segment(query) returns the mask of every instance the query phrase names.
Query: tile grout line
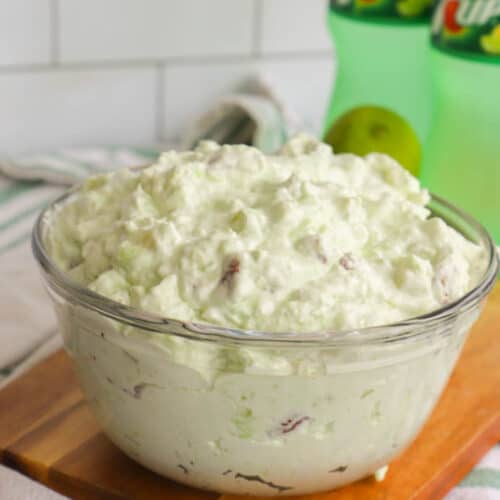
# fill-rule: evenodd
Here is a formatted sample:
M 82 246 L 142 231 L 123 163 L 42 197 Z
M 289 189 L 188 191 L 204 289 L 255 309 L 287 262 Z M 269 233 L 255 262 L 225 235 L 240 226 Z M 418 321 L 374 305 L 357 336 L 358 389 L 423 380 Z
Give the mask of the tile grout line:
M 289 60 L 295 60 L 299 61 L 320 59 L 331 57 L 332 50 L 319 50 L 315 51 L 279 52 L 255 55 L 253 54 L 237 55 L 178 57 L 172 57 L 161 59 L 155 58 L 140 60 L 127 60 L 93 61 L 60 63 L 59 61 L 55 64 L 32 64 L 6 65 L 0 66 L 0 75 L 5 74 L 13 74 L 29 72 L 40 72 L 50 70 L 60 71 L 69 70 L 73 70 L 78 71 L 98 69 L 119 69 L 135 67 L 151 67 L 155 65 L 187 66 L 192 65 L 229 64 L 244 62 L 250 62 L 260 60 L 270 61 Z
M 50 50 L 50 61 L 52 66 L 56 66 L 59 65 L 60 59 L 60 27 L 59 4 L 59 0 L 51 0 L 50 5 L 50 25 L 51 23 L 50 42 L 51 45 Z
M 252 55 L 258 58 L 261 54 L 262 45 L 261 41 L 262 31 L 262 0 L 254 0 L 253 12 L 252 21 Z
M 165 91 L 164 87 L 165 83 L 165 71 L 166 67 L 165 63 L 158 63 L 156 66 L 156 86 L 155 99 L 156 103 L 155 118 L 155 139 L 159 144 L 163 140 L 164 130 L 164 119 Z

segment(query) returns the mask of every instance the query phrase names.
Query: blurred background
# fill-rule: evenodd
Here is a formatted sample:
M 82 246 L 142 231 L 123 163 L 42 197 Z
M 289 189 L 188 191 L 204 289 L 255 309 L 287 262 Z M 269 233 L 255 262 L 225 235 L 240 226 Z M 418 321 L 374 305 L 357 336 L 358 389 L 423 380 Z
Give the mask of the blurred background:
M 193 120 L 221 97 L 237 90 L 253 75 L 262 74 L 279 92 L 280 98 L 301 117 L 307 130 L 320 132 L 331 86 L 333 63 L 331 41 L 326 31 L 326 0 L 142 0 L 0 0 L 0 153 L 11 154 L 70 147 L 175 142 Z

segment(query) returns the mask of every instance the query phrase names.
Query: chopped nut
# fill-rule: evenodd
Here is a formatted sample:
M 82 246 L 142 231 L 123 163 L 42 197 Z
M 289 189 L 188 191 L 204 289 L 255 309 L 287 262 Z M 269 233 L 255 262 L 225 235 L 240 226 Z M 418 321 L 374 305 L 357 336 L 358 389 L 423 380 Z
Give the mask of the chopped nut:
M 325 254 L 322 249 L 321 241 L 319 236 L 315 236 L 314 239 L 315 253 L 317 257 L 323 264 L 327 264 L 327 258 Z
M 305 422 L 311 420 L 311 417 L 304 415 L 294 415 L 284 420 L 275 428 L 268 432 L 270 436 L 278 436 L 282 435 L 287 434 L 295 430 Z
M 356 265 L 355 259 L 353 255 L 349 252 L 345 254 L 339 259 L 339 263 L 344 269 L 348 270 L 352 270 L 355 269 Z
M 334 473 L 341 472 L 339 473 L 346 471 L 348 467 L 347 465 L 342 465 L 328 471 L 330 473 Z
M 229 262 L 229 264 L 226 269 L 220 280 L 220 285 L 226 286 L 231 290 L 234 285 L 234 275 L 240 272 L 240 261 L 237 257 L 233 257 Z
M 318 259 L 324 264 L 328 263 L 327 262 L 327 259 L 325 255 L 321 253 L 318 252 L 317 255 Z
M 310 420 L 310 416 L 303 416 L 299 418 L 290 418 L 285 421 L 281 423 L 281 432 L 284 434 L 291 432 L 301 425 L 304 421 Z
M 299 240 L 297 243 L 297 249 L 302 253 L 307 255 L 311 254 L 319 260 L 322 264 L 327 264 L 328 260 L 326 255 L 319 235 L 307 235 Z
M 185 474 L 189 474 L 189 471 L 187 467 L 181 464 L 178 464 L 177 467 L 181 469 L 184 473 Z

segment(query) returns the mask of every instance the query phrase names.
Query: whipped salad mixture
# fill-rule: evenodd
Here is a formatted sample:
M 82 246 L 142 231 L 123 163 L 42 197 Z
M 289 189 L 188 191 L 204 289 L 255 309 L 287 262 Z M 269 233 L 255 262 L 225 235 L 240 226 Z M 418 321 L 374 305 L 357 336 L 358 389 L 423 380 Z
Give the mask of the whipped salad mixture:
M 478 283 L 485 266 L 483 251 L 425 208 L 430 198 L 419 182 L 386 155 L 373 154 L 363 158 L 345 154 L 335 155 L 329 147 L 301 134 L 289 142 L 277 155 L 266 155 L 248 146 L 222 146 L 205 141 L 193 152 L 165 152 L 154 165 L 136 171 L 124 170 L 91 178 L 65 202 L 58 205 L 45 217 L 45 244 L 55 263 L 81 284 L 120 303 L 183 321 L 275 332 L 335 331 L 391 323 L 434 310 L 462 296 Z M 393 342 L 353 342 L 349 345 L 318 342 L 292 344 L 212 339 L 209 334 L 196 339 L 177 335 L 180 324 L 164 321 L 165 333 L 154 333 L 113 320 L 63 294 L 49 283 L 61 331 L 87 399 L 106 434 L 127 454 L 158 473 L 196 487 L 239 494 L 294 495 L 330 489 L 374 473 L 381 479 L 386 465 L 410 443 L 427 418 L 448 379 L 469 328 L 480 308 L 463 311 L 451 320 L 405 330 L 410 335 Z
M 213 142 L 202 142 L 195 151 L 164 153 L 155 164 L 139 171 L 124 170 L 93 177 L 58 210 L 45 244 L 56 263 L 74 278 L 96 292 L 124 304 L 172 318 L 231 327 L 267 331 L 300 331 L 341 330 L 387 324 L 435 310 L 467 293 L 478 281 L 486 263 L 481 249 L 446 224 L 442 219 L 432 216 L 426 206 L 430 196 L 409 173 L 386 155 L 372 154 L 362 158 L 348 154 L 335 155 L 330 147 L 302 134 L 291 140 L 278 154 L 268 155 L 248 146 L 220 146 Z

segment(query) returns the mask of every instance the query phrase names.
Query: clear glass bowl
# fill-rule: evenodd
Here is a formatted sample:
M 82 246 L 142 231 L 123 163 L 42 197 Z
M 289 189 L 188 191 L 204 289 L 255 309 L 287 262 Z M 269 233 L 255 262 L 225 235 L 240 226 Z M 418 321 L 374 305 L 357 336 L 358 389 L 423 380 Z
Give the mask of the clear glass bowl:
M 293 495 L 332 489 L 371 474 L 388 463 L 408 446 L 429 416 L 447 381 L 467 335 L 496 279 L 498 264 L 494 244 L 485 230 L 472 218 L 435 196 L 429 208 L 470 239 L 485 247 L 489 259 L 481 283 L 459 300 L 429 314 L 390 325 L 344 332 L 276 333 L 237 330 L 178 321 L 135 310 L 100 296 L 70 280 L 50 259 L 43 242 L 54 208 L 65 202 L 69 192 L 41 214 L 33 231 L 33 250 L 55 308 L 66 349 L 72 360 L 88 403 L 108 437 L 129 456 L 159 474 L 196 487 L 230 493 L 268 495 Z

